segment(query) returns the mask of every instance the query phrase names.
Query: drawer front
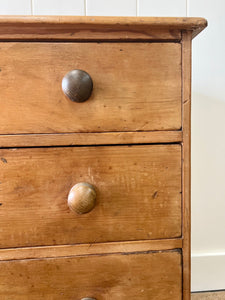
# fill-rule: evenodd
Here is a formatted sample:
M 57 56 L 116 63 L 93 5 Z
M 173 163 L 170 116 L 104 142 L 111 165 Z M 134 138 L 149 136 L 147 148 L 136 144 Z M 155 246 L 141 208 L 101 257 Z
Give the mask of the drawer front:
M 1 168 L 0 177 L 1 186 L 0 195 L 0 231 L 0 248 L 25 246 L 87 243 L 130 240 L 155 239 L 178 237 L 181 235 L 181 145 L 141 145 L 139 146 L 115 146 L 81 147 L 17 149 L 0 149 L 0 164 Z M 67 199 L 71 187 L 80 182 L 86 182 L 94 186 L 97 193 L 97 199 L 95 207 L 88 213 L 79 215 L 68 208 Z
M 156 300 L 182 300 L 181 285 L 182 278 L 181 271 L 181 256 L 179 252 L 167 252 L 129 254 L 123 255 L 119 254 L 103 255 L 49 259 L 0 262 L 0 293 L 1 299 L 5 300 L 12 299 L 16 300 L 21 299 L 25 300 L 40 299 L 84 299 L 88 297 L 98 300 L 118 299 L 125 300 L 129 299 Z
M 0 133 L 10 134 L 21 133 L 99 132 L 126 131 L 174 130 L 181 129 L 181 45 L 177 43 L 25 43 L 0 43 L 0 104 L 1 108 Z M 86 71 L 92 78 L 94 87 L 90 99 L 83 103 L 72 102 L 63 94 L 61 85 L 64 75 L 74 69 L 80 69 Z

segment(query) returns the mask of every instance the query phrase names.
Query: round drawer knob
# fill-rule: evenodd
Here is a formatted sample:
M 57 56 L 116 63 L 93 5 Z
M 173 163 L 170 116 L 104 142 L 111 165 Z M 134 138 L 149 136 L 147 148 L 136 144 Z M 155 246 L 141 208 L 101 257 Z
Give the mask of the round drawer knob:
M 70 191 L 68 197 L 68 205 L 70 209 L 74 212 L 78 214 L 84 214 L 89 212 L 95 207 L 96 199 L 96 192 L 94 188 L 91 184 L 87 183 L 79 183 L 75 185 L 74 185 Z
M 97 300 L 94 298 L 83 298 L 80 300 Z
M 76 69 L 69 72 L 65 75 L 62 81 L 62 89 L 64 93 L 71 101 L 76 102 L 83 102 L 87 100 L 88 100 L 91 95 L 93 88 L 93 83 L 92 79 L 88 73 L 82 70 L 80 70 Z

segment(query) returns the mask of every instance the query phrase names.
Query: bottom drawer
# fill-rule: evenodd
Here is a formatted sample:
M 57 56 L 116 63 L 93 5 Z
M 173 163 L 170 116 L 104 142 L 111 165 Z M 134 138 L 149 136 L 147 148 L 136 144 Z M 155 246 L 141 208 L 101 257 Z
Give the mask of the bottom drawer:
M 181 255 L 179 251 L 175 250 L 173 251 L 151 252 L 147 252 L 131 254 L 117 254 L 56 258 L 4 261 L 0 261 L 0 299 L 5 300 L 11 299 L 15 300 L 20 299 L 46 299 L 67 299 L 80 300 L 87 297 L 93 298 L 97 300 L 117 300 L 121 299 L 148 300 L 182 300 L 182 278 Z

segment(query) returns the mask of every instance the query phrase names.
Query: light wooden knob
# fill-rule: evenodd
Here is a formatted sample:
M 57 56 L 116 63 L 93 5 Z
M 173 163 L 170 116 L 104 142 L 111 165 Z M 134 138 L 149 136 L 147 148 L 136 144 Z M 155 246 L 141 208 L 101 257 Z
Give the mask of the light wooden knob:
M 83 298 L 80 300 L 97 300 L 94 298 Z
M 86 72 L 82 70 L 77 70 L 77 69 L 69 72 L 65 75 L 62 81 L 62 89 L 64 93 L 71 101 L 76 102 L 83 102 L 87 100 L 91 95 L 93 88 L 93 82 L 91 76 Z
M 68 205 L 70 209 L 74 212 L 78 214 L 84 214 L 89 212 L 95 207 L 96 199 L 96 192 L 94 188 L 91 184 L 87 183 L 79 183 L 75 185 L 74 185 L 70 191 L 68 197 Z

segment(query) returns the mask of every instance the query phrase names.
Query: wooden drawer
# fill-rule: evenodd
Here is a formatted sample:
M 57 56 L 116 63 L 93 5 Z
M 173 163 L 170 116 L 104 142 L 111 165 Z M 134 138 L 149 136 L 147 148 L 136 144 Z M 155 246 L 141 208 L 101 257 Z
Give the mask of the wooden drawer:
M 172 238 L 181 236 L 181 145 L 135 145 L 133 146 L 109 146 L 83 147 L 0 149 L 0 164 L 1 168 L 0 177 L 1 186 L 0 195 L 0 231 L 0 248 L 25 246 L 104 242 L 113 241 Z M 97 201 L 96 206 L 89 214 L 79 215 L 69 210 L 67 203 L 67 197 L 71 187 L 80 182 L 87 182 L 93 185 L 97 191 Z
M 181 128 L 181 43 L 60 43 L 34 42 L 30 43 L 9 42 L 0 44 L 0 104 L 1 108 L 0 133 L 4 134 L 31 133 L 111 132 L 117 131 L 177 130 Z M 89 73 L 92 78 L 94 86 L 91 98 L 83 103 L 76 103 L 71 101 L 63 94 L 61 86 L 64 75 L 74 69 L 81 69 Z
M 156 300 L 182 300 L 182 295 L 181 256 L 178 251 L 154 252 L 132 254 L 130 253 L 104 255 L 73 257 L 51 259 L 3 261 L 0 262 L 0 295 L 2 300 L 15 299 L 13 300 L 54 299 L 82 299 L 87 297 L 91 297 L 97 300 L 106 300 L 110 299 L 125 300 L 129 299 Z

